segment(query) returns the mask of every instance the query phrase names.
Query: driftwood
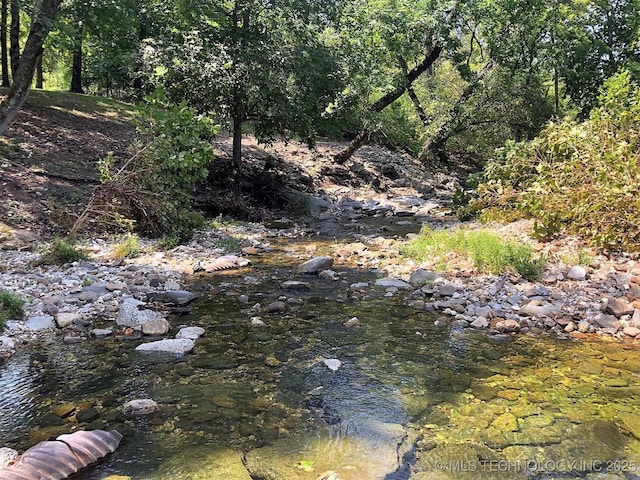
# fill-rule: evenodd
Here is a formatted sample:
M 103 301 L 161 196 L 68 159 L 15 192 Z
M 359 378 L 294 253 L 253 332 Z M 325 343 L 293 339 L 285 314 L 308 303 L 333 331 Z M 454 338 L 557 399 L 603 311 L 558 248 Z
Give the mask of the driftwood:
M 58 436 L 56 440 L 40 442 L 23 453 L 15 463 L 5 469 L 0 469 L 0 480 L 61 480 L 115 451 L 123 436 L 117 431 L 92 430 L 94 431 L 79 431 Z

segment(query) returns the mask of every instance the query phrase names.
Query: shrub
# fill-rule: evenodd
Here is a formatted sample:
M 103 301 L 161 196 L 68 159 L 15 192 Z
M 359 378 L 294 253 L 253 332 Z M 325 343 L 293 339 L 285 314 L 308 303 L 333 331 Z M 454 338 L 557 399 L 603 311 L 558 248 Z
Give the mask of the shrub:
M 143 233 L 148 235 L 174 237 L 181 241 L 191 238 L 195 228 L 200 228 L 204 222 L 203 217 L 191 209 L 191 193 L 197 183 L 206 180 L 208 173 L 208 167 L 213 158 L 212 140 L 218 129 L 207 116 L 197 114 L 194 109 L 183 103 L 173 106 L 160 91 L 148 99 L 149 105 L 142 111 L 137 140 L 132 147 L 133 155 L 123 163 L 118 161 L 110 154 L 99 165 L 102 183 L 96 190 L 89 205 L 71 230 L 72 234 L 76 233 L 89 216 L 97 211 L 106 212 L 109 220 L 126 226 L 126 221 Z
M 63 265 L 86 259 L 88 258 L 87 253 L 81 249 L 77 248 L 73 243 L 63 239 L 54 239 L 51 244 L 35 263 L 37 265 Z
M 622 72 L 608 81 L 600 98 L 601 105 L 593 110 L 589 119 L 581 123 L 569 120 L 550 125 L 533 141 L 507 145 L 485 169 L 477 190 L 477 197 L 470 202 L 469 209 L 476 211 L 497 209 L 502 212 L 517 211 L 535 219 L 534 233 L 542 237 L 550 236 L 562 231 L 579 235 L 600 249 L 640 251 L 640 152 L 640 87 L 632 82 L 628 72 Z
M 8 320 L 11 319 L 21 319 L 24 315 L 24 300 L 19 295 L 7 290 L 0 289 L 0 330 L 4 329 Z
M 535 258 L 532 246 L 505 241 L 496 234 L 486 230 L 470 230 L 466 229 L 444 230 L 433 230 L 428 227 L 423 227 L 419 238 L 409 243 L 403 250 L 403 254 L 421 261 L 430 259 L 439 265 L 446 266 L 446 256 L 453 252 L 469 259 L 480 272 L 486 273 L 499 274 L 511 271 L 515 271 L 525 278 L 531 280 L 539 276 L 546 266 L 546 258 Z
M 139 242 L 139 239 L 137 235 L 127 235 L 121 242 L 115 245 L 112 254 L 113 258 L 117 259 L 130 258 L 135 257 L 140 254 L 143 250 Z

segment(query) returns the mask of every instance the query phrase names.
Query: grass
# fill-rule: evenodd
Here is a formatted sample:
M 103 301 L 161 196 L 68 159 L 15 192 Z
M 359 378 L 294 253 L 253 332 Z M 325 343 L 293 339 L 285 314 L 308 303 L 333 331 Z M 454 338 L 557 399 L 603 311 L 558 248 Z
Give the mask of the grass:
M 37 265 L 63 265 L 75 262 L 80 260 L 84 260 L 88 258 L 87 253 L 68 241 L 63 239 L 55 239 L 45 252 L 40 257 L 35 263 Z
M 137 256 L 144 251 L 139 242 L 139 239 L 137 235 L 127 235 L 122 241 L 115 245 L 111 254 L 112 258 L 117 259 L 132 258 Z
M 496 234 L 485 229 L 479 230 L 460 229 L 448 230 L 435 230 L 423 226 L 420 236 L 406 245 L 402 252 L 405 255 L 420 261 L 430 260 L 446 271 L 446 261 L 447 255 L 453 253 L 463 256 L 472 261 L 476 269 L 483 273 L 501 274 L 512 271 L 516 272 L 526 279 L 533 280 L 541 274 L 546 265 L 546 258 L 536 258 L 533 249 L 529 245 L 506 241 Z
M 6 322 L 10 319 L 21 319 L 24 315 L 24 300 L 19 295 L 7 290 L 0 290 L 0 330 L 6 326 Z

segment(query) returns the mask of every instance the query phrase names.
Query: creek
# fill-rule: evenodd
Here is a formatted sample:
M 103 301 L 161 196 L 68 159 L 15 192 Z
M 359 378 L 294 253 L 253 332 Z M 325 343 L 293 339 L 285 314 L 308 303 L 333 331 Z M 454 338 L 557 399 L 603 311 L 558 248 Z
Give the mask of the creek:
M 54 337 L 18 354 L 0 368 L 0 444 L 22 451 L 38 441 L 76 427 L 115 429 L 126 435 L 118 451 L 72 478 L 90 480 L 120 475 L 136 479 L 261 479 L 278 480 L 331 478 L 350 480 L 573 478 L 636 479 L 640 455 L 640 421 L 637 416 L 640 399 L 640 356 L 616 341 L 556 339 L 545 335 L 496 335 L 451 327 L 438 314 L 409 308 L 405 294 L 374 287 L 377 272 L 337 265 L 337 280 L 297 275 L 295 254 L 311 250 L 310 244 L 277 239 L 271 254 L 255 258 L 250 268 L 194 278 L 189 288 L 203 293 L 188 313 L 172 319 L 172 325 L 202 326 L 206 332 L 192 353 L 179 357 L 134 351 L 142 339 L 125 335 L 67 345 Z M 153 398 L 162 408 L 151 416 L 125 418 L 121 405 L 134 398 Z M 269 313 L 253 308 L 257 302 L 264 306 L 281 298 L 287 303 L 283 312 Z M 285 290 L 281 284 L 287 280 L 307 281 L 309 289 Z M 332 240 L 312 242 L 319 255 Z M 260 317 L 265 327 L 251 327 L 251 317 Z M 368 288 L 349 288 L 356 282 L 369 282 Z M 358 325 L 346 328 L 345 321 L 357 317 Z M 68 410 L 68 416 L 53 413 Z

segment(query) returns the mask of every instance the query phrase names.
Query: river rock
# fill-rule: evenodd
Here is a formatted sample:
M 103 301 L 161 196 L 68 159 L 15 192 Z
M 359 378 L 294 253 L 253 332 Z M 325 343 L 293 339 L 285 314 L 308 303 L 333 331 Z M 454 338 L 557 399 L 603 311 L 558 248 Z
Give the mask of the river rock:
M 5 468 L 12 464 L 18 459 L 19 455 L 17 451 L 13 449 L 6 447 L 0 447 L 0 469 Z
M 282 283 L 281 282 L 281 287 L 286 290 L 309 290 L 311 287 L 309 283 L 308 282 L 296 281 L 286 281 Z
M 170 329 L 170 325 L 168 321 L 164 318 L 157 318 L 144 323 L 141 326 L 141 330 L 143 334 L 148 335 L 164 335 L 168 333 Z
M 57 328 L 53 316 L 45 315 L 41 316 L 36 316 L 30 317 L 26 320 L 25 320 L 24 324 L 29 330 L 36 331 L 51 329 Z
M 172 291 L 167 291 L 155 293 L 151 293 L 149 296 L 153 301 L 157 301 L 177 305 L 185 305 L 197 298 L 197 295 L 187 291 L 183 290 L 174 290 Z
M 620 326 L 620 321 L 613 315 L 600 314 L 594 319 L 600 327 L 608 329 L 613 329 L 617 330 Z
M 136 351 L 155 352 L 162 352 L 181 355 L 188 353 L 194 348 L 194 341 L 189 339 L 181 338 L 179 339 L 167 339 L 151 342 L 141 344 L 136 347 Z
M 11 352 L 11 353 L 15 352 L 16 345 L 14 339 L 10 337 L 6 336 L 0 336 L 0 352 Z
M 388 277 L 386 278 L 376 279 L 375 285 L 380 287 L 387 288 L 408 289 L 412 288 L 410 284 L 400 279 Z
M 182 339 L 182 338 L 186 339 L 195 340 L 200 337 L 204 335 L 205 329 L 201 327 L 195 326 L 190 327 L 184 327 L 180 329 L 176 335 L 176 339 Z
M 151 399 L 135 399 L 126 403 L 123 407 L 123 414 L 129 416 L 134 416 L 147 415 L 153 413 L 159 409 L 158 403 Z
M 153 320 L 157 320 L 164 317 L 164 315 L 158 312 L 148 309 L 144 309 L 140 310 L 139 307 L 145 305 L 145 303 L 133 298 L 126 298 L 120 307 L 118 315 L 116 319 L 116 324 L 121 328 L 131 327 L 135 329 L 140 329 L 143 324 Z
M 552 304 L 546 303 L 540 300 L 532 300 L 521 308 L 519 312 L 521 315 L 530 316 L 538 318 L 550 316 L 557 314 L 561 310 L 557 306 Z
M 570 268 L 567 273 L 566 276 L 568 279 L 578 281 L 582 281 L 586 279 L 586 277 L 587 273 L 585 268 L 581 266 L 577 265 Z
M 111 335 L 113 331 L 111 330 L 113 329 L 94 329 L 90 331 L 91 335 L 97 338 L 105 338 Z
M 77 313 L 60 312 L 60 313 L 55 314 L 54 318 L 56 323 L 59 328 L 64 328 L 70 326 L 77 320 L 81 319 L 83 316 Z
M 270 313 L 279 313 L 283 312 L 286 308 L 286 306 L 285 302 L 280 301 L 276 301 L 271 303 L 267 306 L 267 311 Z
M 633 337 L 637 337 L 640 333 L 640 328 L 630 326 L 623 328 L 623 333 L 628 336 Z
M 340 360 L 336 359 L 324 359 L 323 362 L 328 368 L 334 372 L 335 372 L 341 367 L 342 363 Z
M 338 277 L 338 273 L 333 270 L 323 270 L 319 273 L 319 277 L 323 279 L 330 280 L 338 280 L 339 276 Z
M 360 325 L 360 322 L 358 318 L 357 317 L 353 317 L 343 323 L 343 327 L 344 326 L 347 328 L 353 328 Z
M 626 299 L 622 298 L 608 297 L 606 305 L 604 312 L 613 315 L 618 318 L 624 315 L 630 315 L 634 313 L 634 308 Z
M 522 329 L 520 325 L 517 321 L 510 319 L 502 320 L 498 321 L 495 325 L 495 329 L 500 332 L 505 333 L 511 333 L 518 332 Z
M 482 317 L 478 317 L 471 322 L 471 326 L 478 329 L 483 329 L 488 327 L 489 326 L 489 322 L 487 318 L 480 316 Z
M 435 273 L 425 269 L 419 268 L 412 273 L 409 280 L 409 283 L 414 286 L 418 287 L 434 281 L 440 277 Z
M 326 256 L 320 256 L 307 261 L 297 267 L 299 271 L 304 274 L 318 274 L 320 271 L 329 269 L 333 266 L 334 260 L 332 257 Z

